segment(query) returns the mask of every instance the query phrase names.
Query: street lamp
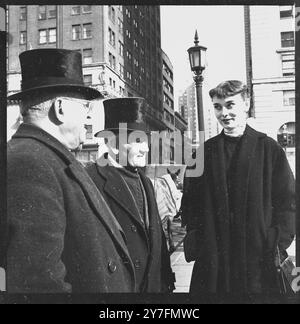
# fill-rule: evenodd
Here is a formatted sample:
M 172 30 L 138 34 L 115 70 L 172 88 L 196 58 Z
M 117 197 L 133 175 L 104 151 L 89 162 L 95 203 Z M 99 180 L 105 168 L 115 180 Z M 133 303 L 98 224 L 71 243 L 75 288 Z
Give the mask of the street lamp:
M 198 34 L 196 29 L 194 41 L 195 46 L 189 48 L 188 50 L 191 69 L 194 73 L 194 78 L 196 89 L 197 101 L 198 123 L 198 127 L 199 131 L 204 131 L 204 118 L 203 109 L 202 90 L 202 86 L 203 78 L 202 73 L 205 68 L 206 56 L 206 52 L 207 48 L 203 46 L 198 45 L 199 41 L 198 40 Z

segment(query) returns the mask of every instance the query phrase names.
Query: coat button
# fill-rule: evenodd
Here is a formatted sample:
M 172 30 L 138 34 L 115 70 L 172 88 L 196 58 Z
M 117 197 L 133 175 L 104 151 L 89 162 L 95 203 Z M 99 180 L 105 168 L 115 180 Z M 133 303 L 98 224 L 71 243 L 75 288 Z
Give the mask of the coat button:
M 136 269 L 140 269 L 141 268 L 141 264 L 140 260 L 136 259 L 134 263 L 134 265 Z
M 114 273 L 116 271 L 117 267 L 115 262 L 111 260 L 110 262 L 109 260 L 108 267 L 109 271 L 112 273 Z
M 133 232 L 137 232 L 137 230 L 136 226 L 132 225 L 131 228 L 131 229 Z

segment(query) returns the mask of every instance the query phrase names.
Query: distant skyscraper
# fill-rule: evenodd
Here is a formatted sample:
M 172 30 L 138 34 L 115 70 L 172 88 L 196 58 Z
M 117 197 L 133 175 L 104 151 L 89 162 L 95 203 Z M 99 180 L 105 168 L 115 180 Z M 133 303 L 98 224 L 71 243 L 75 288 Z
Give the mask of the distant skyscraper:
M 162 51 L 163 69 L 162 73 L 163 75 L 163 98 L 164 118 L 164 122 L 167 126 L 170 131 L 173 131 L 175 128 L 175 122 L 174 99 L 173 76 L 173 67 L 171 62 L 167 55 L 164 51 Z
M 199 140 L 197 136 L 198 132 L 198 117 L 196 97 L 196 93 L 195 84 L 193 83 L 185 90 L 181 96 L 179 96 L 178 103 L 179 112 L 187 122 L 187 128 L 191 133 L 190 137 L 194 143 Z M 211 107 L 212 105 L 208 106 L 204 106 L 204 119 L 205 135 L 205 139 L 208 139 L 216 135 L 218 130 L 217 126 L 217 122 L 214 116 L 213 117 L 213 112 Z

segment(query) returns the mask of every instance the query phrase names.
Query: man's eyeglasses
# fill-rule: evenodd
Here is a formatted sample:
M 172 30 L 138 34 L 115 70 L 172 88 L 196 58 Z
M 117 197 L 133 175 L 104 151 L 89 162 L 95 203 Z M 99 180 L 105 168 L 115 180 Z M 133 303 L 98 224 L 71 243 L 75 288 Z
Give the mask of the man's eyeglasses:
M 67 97 L 59 97 L 59 99 L 66 100 L 79 103 L 80 104 L 85 108 L 87 109 L 87 113 L 90 113 L 92 108 L 92 102 L 84 99 L 75 98 Z

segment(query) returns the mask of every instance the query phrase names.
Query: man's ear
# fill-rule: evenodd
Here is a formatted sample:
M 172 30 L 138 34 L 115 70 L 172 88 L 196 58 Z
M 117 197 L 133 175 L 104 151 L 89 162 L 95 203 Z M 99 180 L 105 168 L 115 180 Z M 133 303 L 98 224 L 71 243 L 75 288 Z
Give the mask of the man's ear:
M 59 122 L 63 123 L 65 118 L 64 113 L 62 99 L 58 98 L 54 100 L 53 106 L 53 110 L 55 117 Z

